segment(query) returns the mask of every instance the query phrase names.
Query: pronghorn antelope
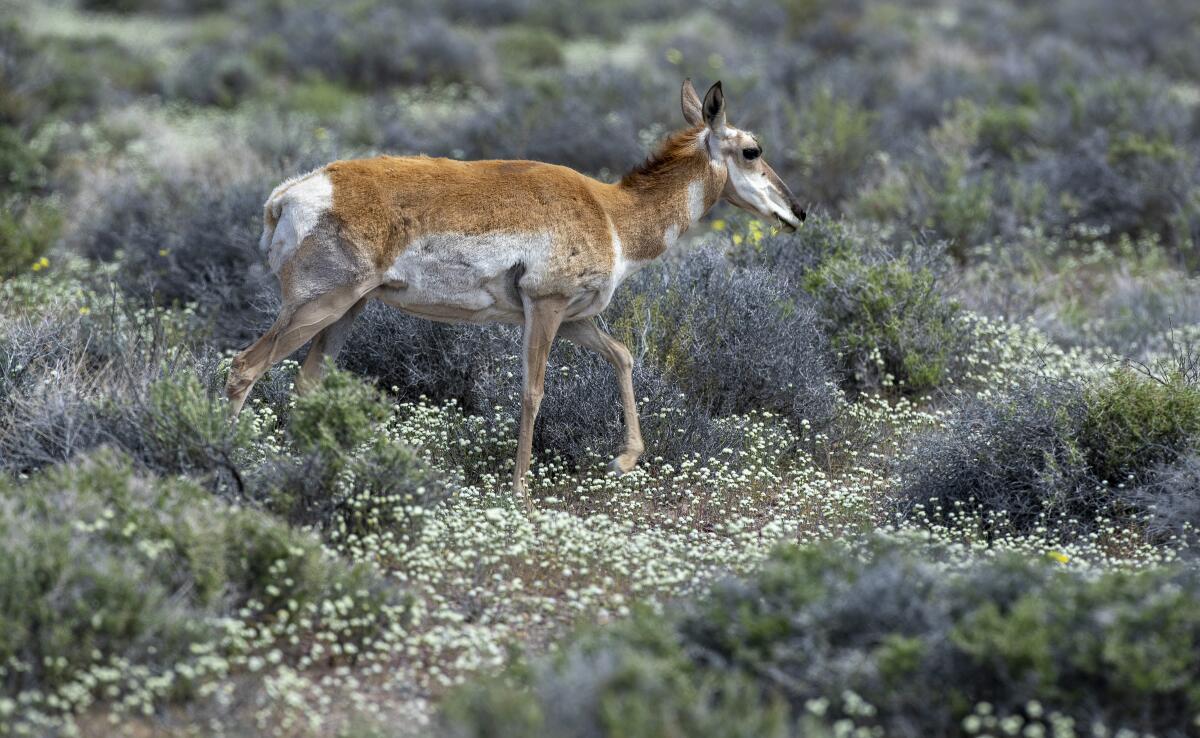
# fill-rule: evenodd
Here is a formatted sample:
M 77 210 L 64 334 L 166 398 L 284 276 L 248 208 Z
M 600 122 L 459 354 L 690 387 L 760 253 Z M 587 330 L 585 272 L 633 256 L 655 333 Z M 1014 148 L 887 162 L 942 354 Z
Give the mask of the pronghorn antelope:
M 756 137 L 727 123 L 721 83 L 712 85 L 702 103 L 689 80 L 682 86 L 682 113 L 689 127 L 671 134 L 657 152 L 615 184 L 602 183 L 566 167 L 530 161 L 462 161 L 423 157 L 383 157 L 335 162 L 277 186 L 265 203 L 261 246 L 281 283 L 282 307 L 275 323 L 259 340 L 234 358 L 226 387 L 232 415 L 237 415 L 256 380 L 269 368 L 313 339 L 296 384 L 302 392 L 319 379 L 325 357 L 336 356 L 365 302 L 375 298 L 418 316 L 440 321 L 503 322 L 523 325 L 523 396 L 513 488 L 532 511 L 524 480 L 530 462 L 533 427 L 542 397 L 547 357 L 556 334 L 598 352 L 615 368 L 626 429 L 623 447 L 611 465 L 616 472 L 630 471 L 644 449 L 635 403 L 631 352 L 599 327 L 594 317 L 605 308 L 621 280 L 660 255 L 721 198 L 794 230 L 806 216 L 792 194 L 766 162 Z

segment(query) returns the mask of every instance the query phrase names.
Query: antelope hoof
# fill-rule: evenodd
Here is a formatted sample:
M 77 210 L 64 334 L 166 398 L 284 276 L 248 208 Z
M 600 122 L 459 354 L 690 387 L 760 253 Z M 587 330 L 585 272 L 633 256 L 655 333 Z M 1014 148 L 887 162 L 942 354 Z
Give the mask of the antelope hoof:
M 226 392 L 228 403 L 227 413 L 230 420 L 236 419 L 242 408 L 249 390 L 249 383 L 244 381 L 239 377 L 237 382 L 232 380 L 227 383 Z
M 614 473 L 619 476 L 629 472 L 636 466 L 638 459 L 638 455 L 627 453 L 623 453 L 611 461 L 608 466 L 609 471 Z

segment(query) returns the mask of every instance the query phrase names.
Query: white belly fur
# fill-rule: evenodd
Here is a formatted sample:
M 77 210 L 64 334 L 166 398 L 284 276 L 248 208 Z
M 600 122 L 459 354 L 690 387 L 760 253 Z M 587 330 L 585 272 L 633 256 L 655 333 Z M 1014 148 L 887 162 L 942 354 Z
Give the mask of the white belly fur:
M 550 237 L 546 234 L 499 234 L 469 235 L 447 233 L 424 236 L 411 242 L 386 272 L 384 285 L 377 295 L 382 300 L 421 317 L 456 322 L 522 322 L 523 310 L 518 289 L 527 289 L 544 277 L 543 271 L 550 248 Z
M 546 269 L 552 244 L 550 234 L 497 234 L 469 235 L 446 233 L 423 236 L 410 243 L 385 274 L 385 282 L 372 296 L 416 316 L 439 321 L 482 323 L 496 322 L 521 323 L 524 319 L 522 295 L 542 292 L 548 280 Z M 564 319 L 570 321 L 594 316 L 606 307 L 620 282 L 643 263 L 627 261 L 619 252 L 613 273 L 593 282 L 594 286 L 580 285 L 570 295 Z

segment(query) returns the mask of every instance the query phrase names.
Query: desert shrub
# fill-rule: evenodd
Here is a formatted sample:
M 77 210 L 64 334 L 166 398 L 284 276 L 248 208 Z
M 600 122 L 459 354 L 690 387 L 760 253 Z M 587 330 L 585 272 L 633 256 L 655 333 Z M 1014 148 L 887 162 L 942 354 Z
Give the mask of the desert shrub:
M 519 332 L 508 326 L 447 325 L 414 317 L 381 305 L 371 305 L 363 312 L 338 362 L 346 369 L 369 377 L 404 400 L 454 401 L 465 412 L 490 419 L 498 407 L 507 418 L 519 418 L 522 387 Z M 610 366 L 596 355 L 559 338 L 552 349 L 545 385 L 545 396 L 535 428 L 534 448 L 574 462 L 585 463 L 614 455 L 623 436 L 623 424 L 615 376 Z M 704 459 L 728 447 L 737 447 L 736 434 L 719 429 L 710 414 L 689 399 L 684 389 L 666 378 L 660 369 L 641 360 L 634 367 L 634 385 L 648 458 L 661 457 L 674 463 L 697 455 Z
M 1193 451 L 1200 440 L 1200 390 L 1179 375 L 1154 378 L 1122 368 L 1089 384 L 1066 380 L 1033 380 L 1007 394 L 961 403 L 945 427 L 919 440 L 903 469 L 902 509 L 939 515 L 983 514 L 987 525 L 1024 532 L 1047 527 L 1069 532 L 1093 530 L 1104 518 L 1121 518 L 1140 526 L 1151 512 L 1147 504 L 1171 506 L 1171 499 L 1155 500 L 1150 488 L 1142 489 L 1165 464 L 1172 464 Z
M 36 119 L 52 114 L 85 121 L 94 116 L 97 111 L 108 106 L 128 103 L 138 96 L 157 93 L 162 67 L 152 55 L 142 54 L 103 34 L 92 37 L 44 36 L 36 40 L 36 53 L 26 59 L 15 75 L 19 83 L 13 88 L 24 100 L 25 114 Z
M 388 127 L 382 145 L 390 149 L 452 154 L 459 158 L 526 158 L 570 166 L 589 173 L 613 175 L 626 172 L 646 155 L 638 133 L 664 117 L 661 89 L 642 76 L 618 67 L 606 66 L 596 70 L 560 72 L 510 84 L 499 99 L 470 102 L 454 122 L 433 127 L 412 118 L 412 111 L 400 111 Z M 423 132 L 414 138 L 414 129 Z
M 1096 480 L 1091 478 L 1075 440 L 1079 425 L 1087 410 L 1082 387 L 1070 381 L 1033 380 L 1002 396 L 962 402 L 944 428 L 918 440 L 901 474 L 904 480 L 901 506 L 908 511 L 923 509 L 936 516 L 982 511 L 993 518 L 993 524 L 1025 531 L 1059 522 L 1059 516 L 1083 515 L 1082 525 L 1092 525 L 1101 506 L 1095 498 L 1103 494 Z
M 495 51 L 502 66 L 508 74 L 515 74 L 530 69 L 560 66 L 564 60 L 560 42 L 557 36 L 547 30 L 523 26 L 511 26 L 506 28 L 495 44 Z
M 495 678 L 458 690 L 444 706 L 441 734 L 458 738 L 492 736 L 504 738 L 533 735 L 552 735 L 570 738 L 589 736 L 624 736 L 644 738 L 655 736 L 761 736 L 775 738 L 791 735 L 781 705 L 756 695 L 751 682 L 740 675 L 709 673 L 694 668 L 669 624 L 644 617 L 615 634 L 596 633 L 571 644 L 555 659 L 540 662 L 519 672 L 517 686 L 507 679 Z
M 296 399 L 287 424 L 288 452 L 276 455 L 255 470 L 249 493 L 257 503 L 297 525 L 312 526 L 338 546 L 385 553 L 390 545 L 406 545 L 419 533 L 426 514 L 449 493 L 443 479 L 408 447 L 387 433 L 384 424 L 391 416 L 391 407 L 374 387 L 351 374 L 331 368 L 318 387 Z
M 242 53 L 231 44 L 210 43 L 202 45 L 188 53 L 186 60 L 175 67 L 166 79 L 165 86 L 172 97 L 185 99 L 198 104 L 225 107 L 231 107 L 262 92 L 267 86 L 265 71 L 255 57 Z
M 1080 444 L 1092 472 L 1100 479 L 1114 485 L 1141 480 L 1150 469 L 1159 464 L 1172 462 L 1200 442 L 1200 388 L 1181 373 L 1174 371 L 1165 375 L 1149 375 L 1126 369 L 1116 371 L 1104 382 L 1091 388 L 1086 396 L 1087 411 L 1080 434 Z
M 11 276 L 35 265 L 46 255 L 59 236 L 62 220 L 60 210 L 54 202 L 47 198 L 33 198 L 18 196 L 0 196 L 0 270 L 0 278 Z
M 165 446 L 145 436 L 143 424 L 160 415 L 148 391 L 158 379 L 196 360 L 186 336 L 194 327 L 186 314 L 137 308 L 116 295 L 102 296 L 89 291 L 67 272 L 47 275 L 32 274 L 3 283 L 6 298 L 15 311 L 0 321 L 0 458 L 0 468 L 18 473 L 61 461 L 102 443 L 128 444 L 144 460 L 162 464 L 177 451 L 169 444 Z M 178 432 L 198 441 L 196 430 L 186 427 L 194 418 L 174 423 Z M 164 402 L 161 409 L 167 418 L 180 410 Z M 158 469 L 175 473 L 184 469 L 170 464 Z
M 0 125 L 0 170 L 6 173 L 0 184 L 0 196 L 12 193 L 22 194 L 41 189 L 46 183 L 47 172 L 44 153 L 27 140 L 25 135 L 15 127 L 7 125 Z
M 941 563 L 947 552 L 876 538 L 857 548 L 838 543 L 779 549 L 755 576 L 718 585 L 713 594 L 664 616 L 647 616 L 572 640 L 556 655 L 510 670 L 508 681 L 476 685 L 454 697 L 443 716 L 449 735 L 480 735 L 496 724 L 516 735 L 545 729 L 566 735 L 627 735 L 625 717 L 641 715 L 638 690 L 654 695 L 652 715 L 683 720 L 710 710 L 725 718 L 722 731 L 744 724 L 772 735 L 822 735 L 820 724 L 900 736 L 963 736 L 1015 727 L 1035 734 L 1066 722 L 1181 737 L 1188 735 L 1200 705 L 1189 686 L 1198 675 L 1191 654 L 1200 626 L 1193 603 L 1200 597 L 1200 580 L 1193 569 L 1165 567 L 1139 573 L 1073 571 L 1048 560 L 1008 556 L 971 559 L 960 565 Z M 781 703 L 789 708 L 785 716 L 763 706 Z M 736 694 L 741 710 L 725 701 Z
M 1006 159 L 1015 159 L 1023 156 L 1026 148 L 1034 143 L 1037 112 L 1035 108 L 1027 105 L 992 105 L 980 111 L 978 138 L 978 146 L 983 152 Z
M 1188 689 L 1190 659 L 1145 657 L 1189 648 L 1199 622 L 1175 615 L 1200 593 L 1200 578 L 1187 569 L 1165 569 L 1139 574 L 1112 572 L 1097 576 L 1064 570 L 1049 561 L 1014 557 L 975 560 L 954 572 L 936 563 L 938 553 L 878 543 L 868 562 L 839 544 L 815 549 L 783 549 L 752 582 L 727 584 L 685 620 L 680 629 L 711 667 L 757 673 L 770 691 L 779 690 L 798 711 L 808 699 L 825 697 L 835 704 L 847 689 L 877 710 L 859 721 L 883 726 L 887 735 L 969 735 L 969 720 L 981 701 L 991 705 L 993 721 L 1016 714 L 1023 724 L 1046 721 L 1053 710 L 1080 723 L 1183 736 L 1198 707 Z M 1093 612 L 1112 607 L 1113 618 L 1096 619 Z M 1044 706 L 1041 716 L 1029 710 L 1033 700 Z M 854 718 L 853 705 L 843 703 L 841 710 Z
M 987 158 L 978 154 L 981 124 L 979 107 L 968 101 L 958 100 L 953 107 L 953 114 L 946 117 L 924 137 L 915 142 L 907 155 L 894 164 L 885 158 L 884 176 L 875 185 L 858 198 L 855 209 L 881 222 L 899 222 L 946 242 L 950 253 L 960 260 L 966 260 L 980 240 L 995 231 L 996 217 L 995 208 L 996 172 L 987 165 Z
M 794 119 L 790 127 L 797 132 L 795 148 L 786 153 L 798 177 L 795 181 L 796 193 L 802 202 L 818 203 L 825 208 L 837 208 L 857 190 L 866 165 L 876 146 L 873 114 L 845 100 L 836 99 L 828 88 L 819 91 L 807 102 L 798 106 L 798 112 L 788 111 Z
M 587 0 L 577 3 L 566 0 L 550 0 L 546 2 L 533 3 L 524 19 L 528 24 L 543 26 L 568 38 L 582 36 L 599 36 L 605 38 L 618 38 L 631 22 L 669 19 L 683 14 L 691 7 L 680 0 L 667 0 L 652 4 L 626 0 L 607 2 L 603 0 Z
M 261 231 L 261 203 L 273 184 L 266 175 L 244 174 L 233 181 L 221 182 L 206 172 L 166 174 L 127 172 L 108 190 L 99 210 L 79 226 L 72 239 L 85 256 L 117 263 L 115 279 L 124 292 L 146 304 L 179 307 L 190 305 L 211 322 L 216 347 L 245 348 L 272 319 L 279 291 L 256 245 Z
M 50 694 L 94 665 L 107 666 L 116 661 L 160 675 L 214 647 L 227 656 L 237 648 L 220 640 L 227 618 L 267 619 L 288 608 L 297 619 L 311 618 L 303 628 L 317 627 L 331 599 L 342 599 L 345 616 L 375 623 L 387 608 L 402 606 L 403 598 L 366 567 L 348 565 L 328 556 L 315 538 L 290 529 L 262 513 L 226 507 L 197 485 L 185 480 L 162 480 L 135 473 L 130 461 L 107 451 L 17 483 L 0 479 L 0 524 L 8 543 L 0 554 L 6 585 L 0 597 L 0 610 L 6 626 L 0 638 L 0 683 L 11 698 L 33 688 Z M 83 690 L 102 689 L 93 679 Z M 182 675 L 175 689 L 187 689 Z
M 301 452 L 347 450 L 368 441 L 374 433 L 377 425 L 389 416 L 389 409 L 377 391 L 371 386 L 345 373 L 333 371 L 323 377 L 320 387 L 297 398 L 290 417 L 289 433 L 297 450 Z
M 1130 490 L 1128 497 L 1131 504 L 1146 511 L 1144 523 L 1150 536 L 1157 540 L 1169 541 L 1174 540 L 1195 541 L 1200 531 L 1200 457 L 1193 451 L 1170 463 L 1160 465 L 1149 474 L 1146 482 Z
M 812 305 L 789 290 L 787 283 L 763 268 L 735 266 L 713 248 L 704 248 L 684 255 L 678 262 L 648 268 L 631 279 L 607 312 L 616 336 L 626 342 L 634 353 L 657 367 L 688 396 L 717 416 L 763 409 L 781 414 L 799 424 L 805 422 L 818 427 L 828 422 L 837 406 L 825 340 Z
M 138 381 L 96 404 L 97 421 L 103 428 L 101 434 L 107 442 L 117 444 L 141 465 L 159 474 L 183 474 L 206 481 L 214 489 L 244 491 L 246 482 L 244 476 L 251 467 L 255 456 L 252 446 L 259 439 L 252 414 L 248 413 L 234 421 L 229 420 L 227 404 L 198 366 L 168 366 L 150 374 L 153 379 Z M 186 353 L 187 359 L 202 367 L 216 363 Z
M 937 388 L 955 374 L 955 364 L 971 340 L 958 305 L 939 291 L 938 279 L 933 269 L 912 256 L 901 253 L 893 260 L 860 253 L 843 252 L 827 259 L 805 277 L 804 289 L 814 296 L 848 381 L 858 389 L 895 386 L 905 392 L 924 393 Z
M 140 308 L 117 295 L 97 296 L 69 277 L 70 265 L 62 273 L 43 278 L 35 275 L 8 283 L 15 313 L 0 322 L 0 470 L 19 473 L 61 462 L 101 445 L 117 446 L 143 468 L 162 475 L 186 474 L 214 490 L 244 492 L 245 477 L 260 454 L 253 448 L 262 439 L 253 412 L 231 424 L 221 390 L 216 356 L 195 346 L 204 337 L 193 316 L 185 312 Z M 28 304 L 20 305 L 22 286 L 35 289 Z M 65 287 L 66 297 L 54 292 Z
M 845 387 L 856 392 L 890 387 L 904 393 L 925 394 L 961 377 L 967 368 L 963 360 L 974 344 L 960 305 L 948 295 L 947 270 L 941 244 L 908 243 L 897 246 L 889 244 L 879 232 L 853 226 L 846 222 L 813 218 L 796 234 L 753 237 L 731 246 L 732 257 L 737 263 L 759 265 L 780 273 L 806 293 L 818 318 L 818 326 L 827 334 Z
M 490 417 L 497 407 L 508 417 L 519 418 L 522 383 L 519 331 L 507 326 L 446 325 L 420 319 L 382 305 L 370 305 L 359 318 L 338 362 L 346 369 L 369 377 L 404 400 L 456 401 L 464 412 Z M 660 365 L 644 357 L 634 366 L 634 385 L 648 458 L 660 457 L 673 463 L 695 456 L 706 458 L 726 448 L 738 448 L 737 433 L 716 424 L 713 415 L 755 409 L 755 397 L 774 396 L 781 411 L 791 408 L 804 411 L 801 402 L 813 402 L 816 409 L 804 418 L 815 424 L 827 417 L 830 389 L 803 385 L 804 391 L 825 391 L 819 402 L 805 395 L 795 396 L 786 385 L 810 366 L 821 366 L 818 353 L 803 366 L 782 366 L 787 357 L 755 367 L 747 376 L 778 370 L 784 377 L 779 388 L 761 387 L 753 379 L 740 389 L 750 396 L 736 399 L 734 369 L 721 385 L 711 378 L 713 392 L 728 392 L 726 399 L 709 398 L 699 406 L 687 386 L 668 376 Z M 535 429 L 535 448 L 580 463 L 613 456 L 624 433 L 616 381 L 611 367 L 599 357 L 560 338 L 552 349 L 545 387 L 546 393 Z M 720 359 L 699 358 L 697 372 L 718 373 Z M 635 354 L 641 352 L 636 341 L 629 343 Z M 805 340 L 816 342 L 820 337 L 800 335 Z M 614 305 L 606 315 L 624 310 Z
M 478 81 L 481 58 L 478 46 L 471 38 L 439 17 L 416 8 L 405 8 L 386 3 L 365 2 L 351 6 L 332 6 L 307 1 L 281 4 L 240 3 L 240 9 L 252 31 L 241 43 L 247 44 L 240 52 L 260 59 L 268 69 L 294 78 L 314 74 L 367 91 L 387 86 Z
M 79 6 L 90 11 L 120 13 L 155 13 L 178 14 L 198 14 L 226 9 L 231 4 L 226 0 L 83 0 Z
M 415 541 L 429 514 L 449 493 L 445 480 L 405 445 L 382 435 L 352 449 L 277 456 L 256 469 L 251 494 L 257 503 L 293 524 L 312 528 L 336 548 L 360 558 L 387 557 Z
M 47 252 L 58 236 L 62 220 L 55 199 L 43 196 L 48 183 L 47 153 L 44 148 L 27 141 L 27 136 L 15 127 L 0 124 L 0 172 L 7 173 L 0 182 L 0 278 L 11 276 L 35 264 Z
M 423 396 L 435 401 L 454 399 L 470 404 L 474 380 L 486 367 L 487 362 L 503 360 L 504 356 L 516 356 L 520 350 L 519 332 L 506 326 L 455 325 L 435 322 L 412 316 L 378 302 L 369 305 L 357 319 L 352 333 L 339 357 L 339 364 L 350 371 L 372 377 L 380 387 L 390 390 L 403 400 L 416 400 Z M 467 404 L 466 410 L 488 411 L 492 406 Z

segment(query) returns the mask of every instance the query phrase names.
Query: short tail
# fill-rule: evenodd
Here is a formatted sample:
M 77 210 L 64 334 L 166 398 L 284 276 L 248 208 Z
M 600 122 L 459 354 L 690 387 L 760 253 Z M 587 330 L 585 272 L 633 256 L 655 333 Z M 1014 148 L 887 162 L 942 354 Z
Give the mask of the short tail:
M 284 202 L 283 191 L 287 188 L 281 185 L 274 190 L 264 204 L 263 215 L 263 230 L 258 247 L 263 253 L 267 253 L 271 246 L 275 230 L 280 218 Z
M 278 273 L 283 263 L 295 249 L 311 227 L 307 221 L 314 211 L 328 208 L 332 200 L 332 186 L 322 174 L 322 168 L 294 177 L 282 183 L 273 190 L 263 206 L 263 229 L 259 244 L 273 272 Z M 294 205 L 300 204 L 300 215 L 296 216 Z

